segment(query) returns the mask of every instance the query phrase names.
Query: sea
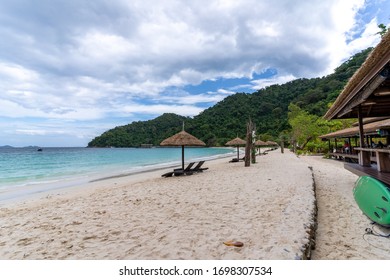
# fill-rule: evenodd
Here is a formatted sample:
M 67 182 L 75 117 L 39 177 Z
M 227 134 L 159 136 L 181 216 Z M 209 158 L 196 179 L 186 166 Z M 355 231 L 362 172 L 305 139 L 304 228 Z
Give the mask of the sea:
M 20 148 L 5 147 L 0 149 L 0 202 L 3 200 L 14 199 L 21 196 L 62 188 L 70 187 L 81 184 L 116 176 L 123 176 L 145 171 L 177 166 L 181 166 L 182 147 L 126 148 L 43 148 L 40 152 L 36 147 Z M 214 159 L 234 155 L 234 148 L 205 148 L 185 147 L 185 162 Z

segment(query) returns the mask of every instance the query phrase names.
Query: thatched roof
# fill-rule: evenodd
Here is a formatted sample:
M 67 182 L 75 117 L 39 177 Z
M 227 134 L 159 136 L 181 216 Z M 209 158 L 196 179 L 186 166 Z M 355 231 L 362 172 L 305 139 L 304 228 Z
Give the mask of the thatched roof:
M 378 117 L 374 118 L 367 118 L 363 119 L 362 123 L 365 124 L 376 122 L 383 120 L 389 119 L 387 118 L 389 117 Z M 358 120 L 357 122 L 352 123 L 352 126 L 358 126 L 359 124 Z
M 270 146 L 278 146 L 278 143 L 277 143 L 273 141 L 266 141 L 266 144 Z
M 367 117 L 372 117 L 389 116 L 390 96 L 382 96 L 376 95 L 377 91 L 388 91 L 390 87 L 389 69 L 390 55 L 390 32 L 387 32 L 384 36 L 381 41 L 374 49 L 363 64 L 351 78 L 332 106 L 327 112 L 324 117 L 329 120 L 336 118 L 352 118 L 357 116 L 357 109 L 359 105 L 362 105 L 362 116 Z
M 337 138 L 342 138 L 355 137 L 359 137 L 359 128 L 357 127 L 350 127 L 352 128 L 348 128 L 340 130 L 323 135 L 319 136 L 322 140 Z
M 359 127 L 351 127 L 323 135 L 319 136 L 319 138 L 324 139 L 338 138 L 359 137 Z M 390 119 L 386 119 L 380 121 L 368 123 L 363 125 L 363 128 L 364 134 L 368 135 L 377 134 L 377 130 L 381 129 L 384 130 L 389 130 L 390 128 Z
M 236 138 L 229 141 L 224 145 L 228 146 L 233 146 L 246 145 L 246 141 L 238 137 L 236 137 Z
M 260 140 L 256 140 L 258 141 L 255 141 L 255 146 L 266 146 L 269 145 L 265 142 Z
M 194 136 L 188 133 L 183 130 L 183 131 L 180 132 L 164 140 L 159 144 L 162 146 L 203 146 L 207 145 L 205 143 Z

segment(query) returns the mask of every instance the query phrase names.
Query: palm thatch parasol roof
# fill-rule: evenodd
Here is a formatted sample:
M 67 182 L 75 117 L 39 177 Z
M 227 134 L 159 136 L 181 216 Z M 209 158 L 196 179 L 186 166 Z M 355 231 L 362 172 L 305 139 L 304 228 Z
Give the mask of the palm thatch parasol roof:
M 257 140 L 255 143 L 255 146 L 267 146 L 267 143 L 261 140 Z
M 159 144 L 162 146 L 203 146 L 207 145 L 205 143 L 194 136 L 182 130 L 182 131 L 164 140 Z
M 181 146 L 182 148 L 182 168 L 184 171 L 184 146 L 203 146 L 207 145 L 205 143 L 194 136 L 182 130 L 182 131 L 164 140 L 159 144 L 162 146 Z
M 236 137 L 236 138 L 229 141 L 224 145 L 228 146 L 233 146 L 246 145 L 246 141 L 238 137 Z
M 236 138 L 229 141 L 224 145 L 229 146 L 237 146 L 237 160 L 239 160 L 239 146 L 246 145 L 246 141 L 238 137 L 236 137 Z
M 273 141 L 267 141 L 266 144 L 270 146 L 278 146 L 278 143 L 277 143 Z

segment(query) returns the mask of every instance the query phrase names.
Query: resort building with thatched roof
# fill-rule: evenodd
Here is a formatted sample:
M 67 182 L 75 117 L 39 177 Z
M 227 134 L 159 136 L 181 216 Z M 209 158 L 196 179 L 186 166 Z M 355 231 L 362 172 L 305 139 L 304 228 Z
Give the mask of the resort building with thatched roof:
M 358 153 L 358 160 L 359 164 L 346 164 L 345 167 L 349 170 L 359 175 L 368 174 L 390 185 L 390 149 L 386 148 L 374 148 L 370 147 L 365 134 L 372 133 L 369 128 L 369 124 L 366 124 L 366 131 L 364 128 L 364 119 L 376 117 L 390 117 L 390 34 L 388 31 L 384 36 L 381 41 L 373 50 L 362 65 L 349 81 L 330 109 L 327 112 L 324 117 L 329 120 L 335 119 L 358 118 L 359 145 L 355 149 Z M 389 127 L 385 125 L 378 129 L 383 129 L 383 134 L 388 133 Z M 373 154 L 376 158 L 376 164 L 372 164 L 371 157 Z M 349 134 L 355 132 L 354 128 L 348 131 Z M 386 146 L 390 145 L 388 136 Z

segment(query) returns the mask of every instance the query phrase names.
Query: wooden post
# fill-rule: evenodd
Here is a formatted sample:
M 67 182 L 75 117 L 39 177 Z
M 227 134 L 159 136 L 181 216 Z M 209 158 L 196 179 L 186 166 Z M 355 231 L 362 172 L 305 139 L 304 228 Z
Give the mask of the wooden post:
M 184 171 L 184 145 L 182 145 L 182 168 Z
M 293 148 L 293 152 L 296 153 L 297 152 L 296 149 L 296 141 L 294 140 L 292 140 Z
M 351 137 L 348 137 L 349 152 L 349 154 L 352 154 L 352 148 Z
M 255 144 L 254 144 L 256 140 L 256 128 L 255 124 L 252 123 L 251 126 L 252 126 L 251 129 L 251 158 L 252 164 L 255 164 L 256 162 L 256 151 Z
M 364 146 L 364 135 L 363 124 L 363 120 L 361 114 L 362 114 L 361 110 L 361 106 L 359 104 L 358 111 L 358 117 L 359 133 L 359 142 L 360 148 L 363 148 Z
M 284 134 L 279 134 L 280 146 L 281 148 L 281 152 L 283 155 L 284 151 L 284 146 L 285 138 Z
M 363 121 L 361 107 L 359 104 L 358 109 L 358 114 L 359 130 L 359 134 L 360 138 L 359 140 L 360 148 L 363 148 L 364 146 L 364 136 Z M 363 151 L 359 151 L 359 164 L 363 166 L 370 166 L 370 153 L 368 152 Z
M 250 119 L 249 122 L 247 124 L 246 143 L 245 152 L 245 167 L 249 167 L 251 162 L 251 158 L 252 142 L 252 123 Z

